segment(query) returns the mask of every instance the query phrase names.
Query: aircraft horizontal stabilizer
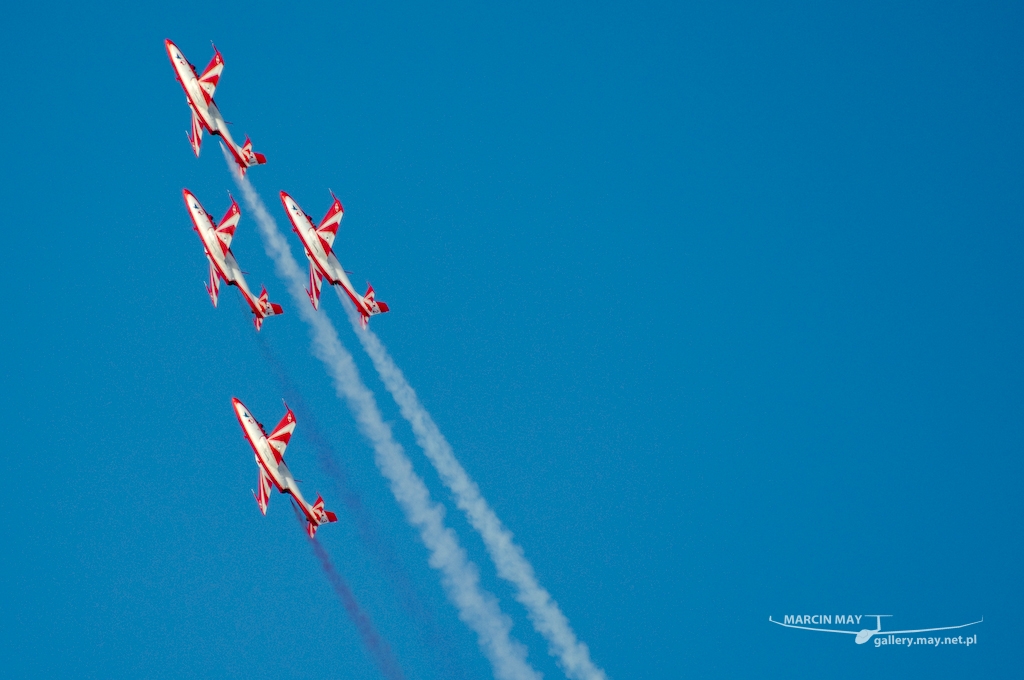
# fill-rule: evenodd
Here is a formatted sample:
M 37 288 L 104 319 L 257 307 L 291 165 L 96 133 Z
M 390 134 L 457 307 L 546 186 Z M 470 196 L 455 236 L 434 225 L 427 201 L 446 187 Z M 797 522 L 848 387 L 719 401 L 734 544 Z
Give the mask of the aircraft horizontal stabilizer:
M 317 499 L 311 509 L 315 520 L 308 520 L 307 525 L 307 532 L 310 538 L 314 538 L 319 525 L 326 523 L 332 523 L 337 521 L 337 517 L 335 513 L 324 510 L 324 501 L 318 493 Z
M 253 151 L 251 141 L 247 136 L 245 142 L 240 150 L 241 157 L 241 161 L 239 169 L 240 173 L 244 175 L 246 170 L 252 166 L 266 163 L 266 158 L 263 154 Z
M 369 316 L 389 312 L 389 307 L 385 302 L 376 300 L 374 289 L 368 284 L 367 293 L 363 296 L 364 300 L 365 309 L 361 311 L 361 326 L 365 329 L 368 325 Z
M 257 301 L 258 306 L 258 310 L 254 310 L 255 315 L 254 322 L 258 332 L 261 328 L 263 319 L 271 316 L 283 314 L 283 309 L 281 305 L 275 303 L 269 302 L 267 292 L 264 285 Z

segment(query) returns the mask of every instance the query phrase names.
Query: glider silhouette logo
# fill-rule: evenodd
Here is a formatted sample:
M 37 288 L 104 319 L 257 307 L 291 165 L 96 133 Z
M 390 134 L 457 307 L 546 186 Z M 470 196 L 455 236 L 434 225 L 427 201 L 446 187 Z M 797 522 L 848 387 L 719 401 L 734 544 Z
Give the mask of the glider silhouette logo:
M 770 616 L 768 621 L 779 626 L 796 629 L 820 632 L 854 635 L 855 644 L 862 645 L 875 637 L 875 647 L 892 644 L 908 646 L 972 645 L 977 644 L 977 635 L 969 636 L 930 636 L 902 637 L 911 634 L 919 634 L 960 629 L 982 623 L 984 619 L 959 625 L 905 630 L 882 630 L 882 618 L 887 618 L 893 615 L 785 615 L 782 621 L 775 620 Z M 870 625 L 870 619 L 874 619 L 875 627 L 856 630 L 827 628 L 822 626 L 835 624 L 840 625 L 860 625 L 863 618 L 865 624 Z

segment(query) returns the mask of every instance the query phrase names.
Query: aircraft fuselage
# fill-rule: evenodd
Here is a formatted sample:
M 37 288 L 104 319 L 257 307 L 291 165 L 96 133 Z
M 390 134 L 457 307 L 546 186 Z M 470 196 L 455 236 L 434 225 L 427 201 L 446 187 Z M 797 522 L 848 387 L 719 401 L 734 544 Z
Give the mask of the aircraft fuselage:
M 217 235 L 215 226 L 204 209 L 194 195 L 186 189 L 183 193 L 195 230 L 198 234 L 203 244 L 205 253 L 208 259 L 226 283 L 237 286 L 242 292 L 252 307 L 255 299 L 248 287 L 243 275 L 230 249 L 225 252 Z
M 239 400 L 233 398 L 233 404 L 236 415 L 243 429 L 245 438 L 250 444 L 254 452 L 256 462 L 273 482 L 278 491 L 292 495 L 302 509 L 307 518 L 313 521 L 318 521 L 309 505 L 305 500 L 300 492 L 296 481 L 282 458 L 278 456 L 271 446 L 262 427 Z
M 315 226 L 304 212 L 290 196 L 284 195 L 282 199 L 294 230 L 302 242 L 307 258 L 328 282 L 335 286 L 340 284 L 362 315 L 368 315 L 372 313 L 362 296 L 356 293 L 344 269 L 332 251 L 326 250 L 317 232 Z

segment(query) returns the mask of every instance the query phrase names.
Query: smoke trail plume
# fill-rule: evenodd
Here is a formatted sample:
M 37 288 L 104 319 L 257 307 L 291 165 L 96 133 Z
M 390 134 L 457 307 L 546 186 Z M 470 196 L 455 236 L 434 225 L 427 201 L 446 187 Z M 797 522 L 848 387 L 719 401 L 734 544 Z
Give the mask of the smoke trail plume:
M 534 627 L 549 642 L 549 650 L 570 679 L 577 680 L 605 680 L 606 674 L 592 662 L 587 645 L 578 640 L 566 617 L 548 591 L 539 584 L 532 566 L 527 560 L 521 547 L 515 543 L 512 533 L 503 525 L 482 495 L 477 485 L 469 476 L 454 455 L 453 450 L 375 333 L 361 327 L 358 313 L 341 291 L 336 291 L 356 334 L 385 385 L 399 406 L 402 416 L 410 423 L 417 441 L 445 484 L 452 492 L 459 507 L 482 538 L 499 576 L 515 586 L 517 599 L 527 610 Z
M 393 656 L 389 647 L 379 635 L 368 615 L 363 611 L 351 590 L 343 578 L 334 567 L 329 555 L 315 538 L 309 538 L 308 540 L 329 582 L 357 629 L 365 647 L 369 650 L 384 677 L 390 680 L 404 680 L 404 675 Z M 293 501 L 292 508 L 300 525 L 305 525 L 305 519 Z
M 328 554 L 315 538 L 308 539 L 332 587 L 357 628 L 365 646 L 369 649 L 376 663 L 384 676 L 390 680 L 403 680 L 404 676 L 388 646 L 378 634 L 369 618 L 361 608 L 345 581 L 335 569 Z
M 401 561 L 364 504 L 360 496 L 350 483 L 345 466 L 326 437 L 322 433 L 312 412 L 307 408 L 302 395 L 262 334 L 252 334 L 267 364 L 277 379 L 285 398 L 303 425 L 298 432 L 313 445 L 320 467 L 334 482 L 335 490 L 355 523 L 358 535 L 385 575 L 405 610 L 412 616 L 424 647 L 437 668 L 437 676 L 450 680 L 469 677 L 465 669 L 460 666 L 449 635 L 440 629 L 434 616 L 423 604 Z
M 501 610 L 495 597 L 480 588 L 478 569 L 468 559 L 454 532 L 443 523 L 443 507 L 431 500 L 428 490 L 381 416 L 373 395 L 362 381 L 350 354 L 341 344 L 334 326 L 326 316 L 312 309 L 304 288 L 307 277 L 293 257 L 287 243 L 251 183 L 235 169 L 233 159 L 225 153 L 225 159 L 259 228 L 267 253 L 275 263 L 279 276 L 285 280 L 298 312 L 311 329 L 313 354 L 322 361 L 333 379 L 338 396 L 345 400 L 361 431 L 372 443 L 378 468 L 388 480 L 393 494 L 430 553 L 429 565 L 441 572 L 443 585 L 449 598 L 457 608 L 460 618 L 476 633 L 480 647 L 489 661 L 498 680 L 539 680 L 542 676 L 526 662 L 526 648 L 510 636 L 512 622 Z

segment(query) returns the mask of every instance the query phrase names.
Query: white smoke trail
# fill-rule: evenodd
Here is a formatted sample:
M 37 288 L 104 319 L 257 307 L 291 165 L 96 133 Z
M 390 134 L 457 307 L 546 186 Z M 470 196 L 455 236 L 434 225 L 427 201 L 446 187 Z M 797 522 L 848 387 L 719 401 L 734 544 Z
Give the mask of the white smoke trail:
M 386 387 L 396 401 L 404 418 L 410 423 L 417 441 L 445 484 L 455 496 L 456 503 L 482 538 L 500 577 L 512 583 L 516 589 L 516 598 L 527 610 L 535 629 L 548 641 L 550 654 L 556 658 L 566 675 L 574 680 L 605 680 L 605 672 L 591 660 L 587 645 L 578 640 L 566 617 L 548 591 L 538 583 L 533 567 L 527 560 L 521 547 L 515 543 L 512 533 L 504 526 L 482 495 L 477 485 L 469 476 L 456 458 L 451 447 L 377 336 L 371 330 L 361 328 L 358 313 L 339 289 L 337 293 L 348 314 L 350 322 Z
M 248 207 L 255 218 L 268 255 L 274 262 L 279 276 L 286 281 L 296 309 L 311 329 L 313 354 L 322 361 L 333 379 L 338 396 L 344 399 L 355 418 L 361 431 L 370 441 L 374 449 L 376 465 L 389 482 L 391 490 L 410 523 L 419 531 L 421 539 L 430 552 L 429 565 L 441 572 L 443 585 L 449 598 L 457 608 L 460 619 L 472 629 L 498 680 L 540 680 L 541 676 L 526 660 L 526 648 L 510 636 L 512 621 L 500 609 L 496 597 L 480 588 L 478 571 L 461 547 L 455 534 L 443 521 L 444 508 L 430 499 L 429 491 L 383 420 L 373 395 L 362 381 L 350 354 L 341 344 L 333 325 L 326 315 L 313 310 L 304 289 L 307 277 L 294 258 L 286 241 L 251 183 L 234 169 L 234 161 L 225 151 L 225 158 Z

